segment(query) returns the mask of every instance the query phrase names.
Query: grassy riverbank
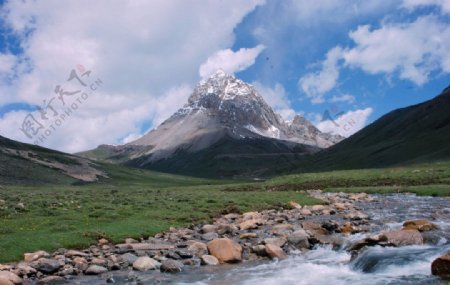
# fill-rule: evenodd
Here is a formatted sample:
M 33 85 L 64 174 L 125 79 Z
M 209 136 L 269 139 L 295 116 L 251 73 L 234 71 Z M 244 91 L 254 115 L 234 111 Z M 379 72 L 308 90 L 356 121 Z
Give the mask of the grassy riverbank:
M 106 165 L 110 178 L 98 183 L 75 186 L 2 186 L 0 190 L 0 262 L 20 259 L 23 253 L 39 249 L 52 250 L 62 247 L 84 247 L 95 242 L 100 237 L 106 237 L 118 242 L 126 237 L 137 237 L 151 235 L 168 229 L 172 226 L 179 227 L 210 220 L 214 216 L 226 211 L 245 211 L 282 206 L 292 199 L 301 204 L 314 204 L 320 202 L 308 196 L 303 190 L 314 189 L 324 189 L 328 191 L 342 191 L 378 193 L 403 192 L 413 192 L 424 195 L 433 195 L 446 196 L 450 195 L 450 163 L 438 163 L 386 169 L 359 170 L 301 174 L 278 177 L 265 182 L 206 180 Z

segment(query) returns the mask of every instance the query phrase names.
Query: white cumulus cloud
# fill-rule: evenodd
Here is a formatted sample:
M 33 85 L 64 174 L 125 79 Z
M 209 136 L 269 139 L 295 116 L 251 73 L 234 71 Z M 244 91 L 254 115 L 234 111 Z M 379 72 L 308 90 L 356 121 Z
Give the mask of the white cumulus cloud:
M 327 119 L 316 123 L 316 127 L 321 131 L 327 133 L 337 134 L 346 137 L 350 136 L 366 126 L 369 117 L 372 113 L 373 109 L 369 107 L 369 108 L 355 110 L 353 111 L 349 111 L 343 114 L 338 114 L 338 117 L 336 118 L 328 112 L 331 118 L 321 118 L 323 119 Z
M 265 48 L 263 45 L 259 45 L 253 48 L 242 48 L 235 52 L 230 49 L 219 50 L 212 55 L 200 66 L 199 73 L 202 78 L 206 78 L 215 72 L 216 70 L 221 69 L 228 73 L 233 74 L 236 72 L 242 71 L 254 64 L 256 59 L 261 52 Z
M 265 2 L 261 0 L 241 1 L 237 0 L 225 1 L 177 1 L 171 0 L 149 1 L 114 1 L 100 0 L 95 2 L 84 0 L 9 1 L 2 5 L 0 13 L 4 22 L 19 39 L 22 51 L 14 79 L 8 86 L 1 85 L 0 105 L 16 102 L 24 102 L 40 106 L 44 100 L 51 100 L 56 85 L 64 85 L 72 69 L 80 64 L 91 70 L 93 76 L 100 77 L 104 83 L 101 90 L 91 98 L 60 128 L 45 142 L 44 146 L 72 152 L 92 148 L 102 143 L 117 143 L 131 134 L 140 135 L 140 126 L 148 120 L 153 127 L 172 111 L 183 105 L 187 92 L 175 92 L 179 86 L 192 86 L 199 80 L 198 68 L 210 54 L 232 47 L 235 39 L 234 30 L 246 15 Z M 31 142 L 17 129 L 26 114 L 9 113 L 0 118 L 0 134 L 22 141 Z M 3 58 L 0 69 L 5 70 L 10 68 L 12 60 Z
M 328 52 L 325 60 L 321 62 L 319 70 L 306 74 L 299 79 L 299 88 L 310 98 L 312 103 L 323 103 L 325 94 L 333 89 L 338 83 L 340 71 L 343 67 L 360 69 L 369 74 L 381 74 L 389 77 L 396 76 L 402 79 L 410 81 L 419 86 L 429 82 L 432 72 L 450 73 L 450 54 L 447 49 L 450 44 L 450 25 L 444 20 L 434 15 L 420 17 L 410 22 L 382 22 L 380 28 L 374 28 L 368 25 L 359 26 L 356 30 L 350 32 L 349 36 L 354 43 L 353 47 L 343 48 L 339 46 L 335 47 Z
M 339 76 L 339 68 L 338 63 L 342 56 L 342 50 L 339 46 L 331 50 L 327 53 L 326 58 L 321 64 L 321 69 L 318 71 L 309 73 L 300 78 L 299 83 L 298 82 L 300 88 L 310 99 L 313 104 L 324 103 L 324 94 L 334 88 L 338 80 Z

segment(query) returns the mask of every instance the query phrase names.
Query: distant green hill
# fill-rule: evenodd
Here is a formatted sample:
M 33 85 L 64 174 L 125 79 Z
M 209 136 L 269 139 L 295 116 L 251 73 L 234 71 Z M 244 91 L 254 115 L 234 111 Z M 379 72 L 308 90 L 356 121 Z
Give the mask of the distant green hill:
M 3 185 L 76 185 L 95 182 L 118 185 L 127 185 L 130 183 L 143 183 L 157 187 L 164 187 L 176 185 L 193 185 L 218 183 L 217 181 L 213 181 L 137 169 L 100 162 L 94 162 L 88 159 L 33 145 L 19 142 L 5 138 L 0 135 L 0 187 Z
M 304 165 L 298 168 L 302 170 L 323 170 L 369 168 L 445 160 L 450 160 L 450 86 L 438 96 L 428 101 L 415 105 L 395 110 L 385 115 L 347 139 L 331 147 L 316 154 Z

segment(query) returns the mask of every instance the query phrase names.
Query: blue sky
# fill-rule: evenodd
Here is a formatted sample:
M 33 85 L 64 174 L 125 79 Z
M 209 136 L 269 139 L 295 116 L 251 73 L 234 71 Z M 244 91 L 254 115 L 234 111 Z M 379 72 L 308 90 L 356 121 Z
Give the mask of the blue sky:
M 231 1 L 116 1 L 112 7 L 109 1 L 68 1 L 45 0 L 41 1 L 0 1 L 0 134 L 21 141 L 32 143 L 41 135 L 41 145 L 69 152 L 81 151 L 103 143 L 118 144 L 131 141 L 156 126 L 182 106 L 199 80 L 219 67 L 254 85 L 269 104 L 287 120 L 298 114 L 304 115 L 323 131 L 348 136 L 391 110 L 431 99 L 450 84 L 450 1 L 444 0 L 357 0 L 277 1 L 273 0 Z M 79 95 L 66 98 L 71 102 L 65 107 L 56 96 L 55 89 L 57 85 L 89 94 L 64 122 L 55 127 L 56 119 Z M 20 130 L 28 114 L 35 118 L 35 127 L 43 127 L 29 138 Z M 80 75 L 88 69 L 92 72 L 81 78 L 89 84 L 82 87 L 67 79 L 73 69 Z M 36 106 L 52 106 L 56 110 L 46 109 L 49 119 L 44 120 Z M 99 78 L 103 83 L 93 91 L 89 86 Z M 348 120 L 357 122 L 349 129 L 342 129 Z M 325 111 L 329 112 L 334 122 L 322 118 Z

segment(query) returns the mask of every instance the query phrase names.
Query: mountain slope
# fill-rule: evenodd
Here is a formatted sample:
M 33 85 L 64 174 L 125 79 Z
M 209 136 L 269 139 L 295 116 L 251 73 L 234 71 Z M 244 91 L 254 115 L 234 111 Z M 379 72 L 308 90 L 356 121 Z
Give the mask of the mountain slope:
M 108 177 L 103 171 L 99 170 L 97 166 L 87 159 L 32 145 L 18 142 L 0 136 L 0 184 L 68 184 L 80 182 L 90 182 L 97 181 L 100 177 Z
M 428 101 L 415 105 L 395 110 L 387 114 L 342 142 L 313 156 L 311 161 L 300 169 L 320 170 L 382 167 L 395 165 L 442 160 L 450 160 L 450 86 L 436 97 Z
M 212 176 L 221 177 L 267 175 L 279 168 L 285 169 L 283 164 L 288 165 L 299 156 L 313 153 L 330 146 L 343 139 L 342 137 L 322 133 L 304 118 L 298 116 L 290 123 L 285 122 L 264 100 L 252 86 L 220 70 L 196 87 L 186 104 L 162 124 L 139 139 L 122 146 L 111 146 L 103 145 L 96 149 L 79 154 L 86 157 L 124 164 L 135 167 L 198 176 Z M 236 155 L 245 156 L 245 160 L 236 159 Z M 273 162 L 279 162 L 278 166 L 274 168 Z M 288 155 L 289 159 L 279 160 Z

